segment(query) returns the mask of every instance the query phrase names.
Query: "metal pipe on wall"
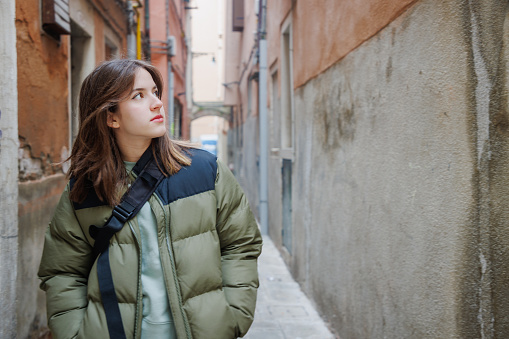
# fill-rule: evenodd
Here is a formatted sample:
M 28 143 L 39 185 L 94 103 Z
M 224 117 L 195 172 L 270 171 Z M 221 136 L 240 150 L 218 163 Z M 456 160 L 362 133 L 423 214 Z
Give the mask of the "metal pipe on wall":
M 127 44 L 127 48 L 128 58 L 131 59 L 135 59 L 136 57 L 136 37 L 134 33 L 133 35 L 134 17 L 134 11 L 133 6 L 131 1 L 127 1 L 128 13 L 128 27 Z
M 167 71 L 168 103 L 168 132 L 172 137 L 174 133 L 174 92 L 173 77 L 171 57 L 171 49 L 175 46 L 171 46 L 172 42 L 170 36 L 169 1 L 171 0 L 166 0 L 166 19 L 167 47 Z
M 136 9 L 137 19 L 136 39 L 136 57 L 139 61 L 140 60 L 142 59 L 142 55 L 141 36 L 141 22 L 140 17 L 141 17 L 138 11 Z
M 260 172 L 259 193 L 259 209 L 260 225 L 262 234 L 268 234 L 268 130 L 267 107 L 267 42 L 265 34 L 265 18 L 266 0 L 260 0 L 259 21 L 259 69 L 259 133 L 260 151 L 259 168 Z

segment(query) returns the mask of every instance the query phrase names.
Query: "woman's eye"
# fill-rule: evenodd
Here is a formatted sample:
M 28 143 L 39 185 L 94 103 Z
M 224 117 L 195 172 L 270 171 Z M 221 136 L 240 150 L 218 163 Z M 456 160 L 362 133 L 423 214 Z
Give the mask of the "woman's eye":
M 141 93 L 137 93 L 132 99 L 137 99 L 142 98 L 142 97 Z
M 159 97 L 159 91 L 157 90 L 155 90 L 154 93 L 155 96 Z

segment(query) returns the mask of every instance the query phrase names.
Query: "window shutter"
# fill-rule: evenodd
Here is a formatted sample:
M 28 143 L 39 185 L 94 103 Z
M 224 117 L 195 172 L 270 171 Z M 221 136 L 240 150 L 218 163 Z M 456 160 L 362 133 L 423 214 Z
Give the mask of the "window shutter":
M 42 28 L 49 34 L 55 37 L 65 34 L 70 34 L 71 29 L 70 26 L 69 0 L 42 0 Z

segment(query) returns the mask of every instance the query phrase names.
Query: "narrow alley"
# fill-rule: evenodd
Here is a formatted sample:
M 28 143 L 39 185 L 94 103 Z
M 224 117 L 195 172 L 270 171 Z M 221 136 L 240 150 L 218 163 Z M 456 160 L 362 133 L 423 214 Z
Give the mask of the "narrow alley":
M 77 274 L 52 270 L 46 282 L 59 272 L 65 279 L 55 278 L 54 285 L 81 297 L 67 299 L 63 310 L 47 309 L 47 296 L 61 298 L 63 293 L 42 291 L 38 275 L 46 233 L 61 198 L 71 176 L 93 181 L 80 195 L 109 192 L 112 204 L 123 173 L 117 142 L 118 125 L 107 124 L 124 101 L 159 97 L 150 108 L 158 116 L 146 122 L 160 132 L 157 137 L 191 143 L 213 154 L 234 174 L 258 223 L 265 242 L 258 264 L 260 285 L 254 321 L 245 339 L 509 338 L 509 1 L 491 0 L 277 0 L 0 0 L 0 249 L 0 339 L 33 339 L 82 336 L 56 334 L 54 328 L 70 326 L 77 334 L 88 306 L 89 271 L 81 272 L 79 283 L 62 283 Z M 135 89 L 158 89 L 147 96 L 120 96 L 122 80 L 114 76 L 103 86 L 91 86 L 104 104 L 83 105 L 82 84 L 97 66 L 114 59 L 130 59 L 158 71 L 151 74 L 156 86 L 135 86 L 136 72 L 123 80 Z M 196 289 L 180 277 L 191 277 L 187 255 L 181 254 L 183 265 L 174 265 L 173 296 L 185 311 L 178 315 L 180 338 L 227 339 L 214 329 L 197 330 L 203 324 L 224 325 L 222 321 L 197 322 L 193 330 L 186 325 L 195 313 L 183 305 L 207 289 L 204 282 Z M 192 227 L 208 219 L 211 233 L 217 232 L 220 211 L 212 199 L 217 188 L 209 175 L 209 187 L 187 193 L 211 204 L 204 216 L 189 208 Z M 169 216 L 166 237 L 176 230 L 175 211 L 184 211 L 180 195 L 164 206 Z M 88 155 L 95 155 L 80 169 L 101 168 L 115 174 L 105 181 L 99 172 L 76 173 L 72 163 Z M 84 222 L 83 233 L 59 232 L 75 240 L 91 241 L 87 227 L 94 223 Z M 89 134 L 89 144 L 78 134 L 92 120 L 97 126 L 89 131 L 101 133 L 104 140 Z M 250 294 L 239 293 L 239 299 L 253 308 L 255 301 L 253 288 Z M 227 323 L 230 338 L 236 325 L 245 333 L 249 321 Z M 123 305 L 122 318 L 131 319 L 134 308 Z M 123 283 L 128 270 L 119 270 L 112 279 Z M 251 287 L 256 279 L 253 261 L 249 262 Z M 157 134 L 136 136 L 125 140 L 147 140 Z M 104 327 L 100 335 L 83 337 L 103 339 L 108 336 Z M 76 263 L 62 255 L 67 270 Z M 77 314 L 74 322 L 63 320 L 68 314 Z M 141 251 L 133 248 L 131 264 Z M 109 95 L 118 84 L 118 96 Z M 211 273 L 223 276 L 223 267 Z M 67 228 L 80 222 L 60 223 Z M 126 326 L 133 333 L 142 327 Z M 217 278 L 214 292 L 222 286 Z M 104 316 L 96 324 L 107 324 Z M 216 301 L 210 313 L 216 315 Z
M 249 339 L 332 339 L 337 338 L 329 330 L 309 300 L 292 277 L 278 251 L 269 237 L 265 236 L 263 250 L 258 262 L 260 284 L 254 321 L 250 330 L 244 338 Z

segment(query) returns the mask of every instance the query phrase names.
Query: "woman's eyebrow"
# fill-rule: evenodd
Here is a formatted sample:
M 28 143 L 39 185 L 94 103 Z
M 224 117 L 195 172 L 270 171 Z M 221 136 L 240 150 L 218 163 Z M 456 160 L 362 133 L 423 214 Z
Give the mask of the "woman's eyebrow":
M 134 88 L 131 92 L 131 93 L 137 91 L 142 91 L 148 89 L 146 88 Z M 157 89 L 157 86 L 153 86 L 152 90 Z

